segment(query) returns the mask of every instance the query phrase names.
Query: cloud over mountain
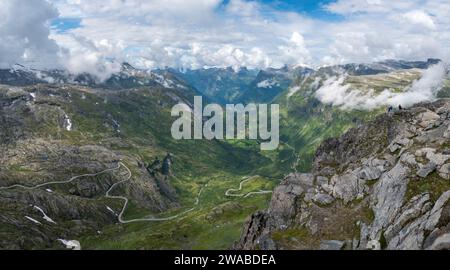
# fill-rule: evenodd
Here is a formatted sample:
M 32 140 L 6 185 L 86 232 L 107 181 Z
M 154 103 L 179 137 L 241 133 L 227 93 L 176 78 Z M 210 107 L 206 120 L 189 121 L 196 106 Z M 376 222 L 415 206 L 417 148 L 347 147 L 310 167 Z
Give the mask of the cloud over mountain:
M 50 32 L 49 25 L 49 21 L 58 16 L 58 10 L 48 2 L 40 0 L 2 0 L 0 3 L 0 34 L 0 67 L 7 67 L 18 62 L 27 62 L 39 66 L 52 66 L 56 64 L 59 48 L 55 41 L 49 38 Z
M 89 72 L 104 76 L 118 68 L 114 61 L 127 61 L 140 68 L 155 68 L 167 66 L 185 68 L 198 68 L 214 66 L 252 67 L 259 68 L 306 64 L 313 65 L 338 64 L 352 62 L 369 62 L 387 59 L 425 59 L 430 57 L 447 59 L 450 54 L 450 6 L 448 0 L 400 0 L 396 1 L 378 0 L 341 0 L 320 4 L 321 17 L 307 11 L 279 8 L 276 1 L 214 0 L 168 0 L 164 1 L 148 0 L 25 0 L 26 4 L 18 0 L 5 0 L 0 3 L 2 16 L 7 18 L 0 26 L 1 41 L 0 58 L 3 66 L 16 62 L 34 61 L 46 65 L 58 63 L 75 72 Z M 20 22 L 16 25 L 11 18 L 16 18 Z M 76 24 L 64 23 L 76 20 Z M 57 16 L 60 23 L 54 23 Z
M 395 107 L 401 104 L 403 107 L 413 105 L 417 103 L 434 100 L 438 91 L 442 88 L 442 84 L 447 72 L 445 64 L 440 63 L 432 66 L 423 72 L 421 78 L 413 82 L 411 86 L 407 87 L 401 91 L 396 91 L 387 88 L 380 92 L 378 92 L 373 89 L 366 89 L 364 90 L 356 88 L 346 82 L 347 75 L 344 74 L 339 77 L 331 77 L 324 82 L 322 87 L 317 90 L 316 97 L 323 103 L 339 107 L 343 109 L 355 109 L 372 110 L 381 106 L 385 106 L 389 105 Z

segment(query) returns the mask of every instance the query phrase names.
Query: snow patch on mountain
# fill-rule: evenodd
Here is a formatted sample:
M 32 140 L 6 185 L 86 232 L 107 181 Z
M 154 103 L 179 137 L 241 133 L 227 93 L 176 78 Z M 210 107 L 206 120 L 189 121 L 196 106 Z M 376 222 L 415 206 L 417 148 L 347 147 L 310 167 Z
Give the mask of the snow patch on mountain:
M 51 218 L 47 216 L 45 212 L 39 207 L 37 206 L 32 207 L 37 210 L 43 215 L 43 219 L 50 223 L 56 224 L 56 222 L 51 219 Z
M 72 131 L 72 127 L 73 125 L 71 120 L 67 114 L 65 114 L 64 119 L 64 126 L 67 131 Z
M 276 86 L 279 86 L 279 83 L 278 82 L 274 80 L 269 79 L 258 83 L 257 86 L 259 88 L 272 88 Z
M 171 80 L 167 79 L 163 76 L 158 74 L 153 74 L 155 77 L 155 81 L 163 86 L 163 87 L 168 88 L 170 89 L 175 88 L 175 83 Z
M 34 223 L 38 225 L 40 225 L 42 224 L 38 221 L 28 216 L 25 216 L 25 218 Z
M 66 246 L 67 249 L 73 250 L 77 250 L 77 251 L 81 250 L 81 245 L 79 241 L 75 240 L 70 240 L 58 239 L 62 244 Z

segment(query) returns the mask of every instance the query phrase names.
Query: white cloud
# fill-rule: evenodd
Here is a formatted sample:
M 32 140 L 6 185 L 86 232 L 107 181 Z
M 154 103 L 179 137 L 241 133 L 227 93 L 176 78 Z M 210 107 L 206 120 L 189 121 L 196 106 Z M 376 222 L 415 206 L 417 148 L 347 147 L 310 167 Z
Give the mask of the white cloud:
M 56 43 L 49 38 L 50 31 L 49 28 L 49 21 L 58 16 L 57 10 L 45 0 L 1 0 L 0 4 L 0 67 L 4 68 L 17 63 L 26 63 L 33 66 L 53 66 L 57 65 L 56 57 L 59 49 Z
M 63 33 L 54 33 L 52 37 L 63 47 L 73 51 L 73 47 L 77 47 L 77 51 L 81 50 L 79 39 L 90 40 L 90 44 L 98 44 L 100 40 L 106 40 L 115 47 L 123 47 L 123 50 L 106 50 L 89 46 L 83 54 L 94 51 L 98 59 L 112 58 L 129 62 L 141 68 L 155 68 L 168 66 L 190 68 L 196 68 L 216 66 L 231 66 L 235 68 L 243 66 L 257 68 L 273 66 L 280 67 L 286 64 L 292 65 L 303 64 L 311 59 L 304 40 L 299 31 L 297 23 L 308 25 L 308 20 L 293 14 L 277 14 L 278 22 L 268 20 L 263 14 L 267 7 L 257 2 L 250 2 L 239 0 L 232 0 L 222 8 L 222 1 L 216 0 L 170 0 L 162 2 L 153 0 L 147 1 L 138 0 L 118 1 L 110 1 L 109 5 L 97 0 L 85 1 L 53 0 L 62 12 L 62 16 L 76 16 L 82 18 L 82 27 Z
M 119 57 L 113 61 L 108 56 L 114 57 L 114 55 L 119 56 L 124 48 L 121 43 L 110 43 L 107 39 L 91 40 L 78 36 L 66 35 L 63 35 L 55 37 L 59 45 L 65 48 L 64 52 L 61 56 L 61 61 L 64 68 L 75 74 L 84 73 L 89 73 L 97 76 L 99 80 L 105 80 L 109 78 L 111 74 L 119 72 L 121 68 L 121 61 Z
M 114 59 L 118 62 L 127 61 L 141 68 L 173 67 L 196 68 L 216 66 L 280 67 L 284 65 L 317 65 L 356 62 L 370 62 L 390 58 L 417 60 L 432 57 L 448 59 L 450 55 L 450 0 L 364 0 L 339 0 L 323 7 L 326 11 L 343 17 L 333 21 L 312 18 L 304 14 L 278 10 L 259 1 L 231 0 L 226 2 L 218 0 L 46 0 L 3 0 L 0 4 L 0 15 L 7 20 L 0 22 L 0 58 L 3 65 L 31 59 L 44 65 L 60 63 L 73 72 L 94 72 L 102 78 L 119 67 L 109 60 Z M 48 21 L 57 16 L 57 12 L 49 3 L 53 4 L 58 10 L 61 18 L 76 18 L 81 20 L 80 27 L 63 31 L 53 30 L 49 38 Z M 16 16 L 20 24 L 15 25 Z
M 279 46 L 279 60 L 284 63 L 296 64 L 300 64 L 311 63 L 312 59 L 309 51 L 307 48 L 306 43 L 304 38 L 301 34 L 297 32 L 293 32 L 291 37 L 286 45 Z
M 372 89 L 366 90 L 355 89 L 352 85 L 345 84 L 346 74 L 339 77 L 332 77 L 326 80 L 321 88 L 317 90 L 316 97 L 323 103 L 339 107 L 343 109 L 359 109 L 370 110 L 384 106 L 395 106 L 402 105 L 403 107 L 413 105 L 420 102 L 429 101 L 435 99 L 437 92 L 441 89 L 443 81 L 446 75 L 446 66 L 442 63 L 433 66 L 424 72 L 421 78 L 408 87 L 402 92 L 398 92 L 387 89 L 379 93 Z
M 449 44 L 450 20 L 445 12 L 450 12 L 449 0 L 399 0 L 395 1 L 379 0 L 375 1 L 345 0 L 339 0 L 326 6 L 328 11 L 344 16 L 344 21 L 331 26 L 327 31 L 332 36 L 331 43 L 328 47 L 330 54 L 323 53 L 325 59 L 329 62 L 337 63 L 348 62 L 367 62 L 392 58 L 411 60 L 433 57 L 448 60 L 450 53 Z
M 411 8 L 415 6 L 416 4 L 421 2 L 421 0 L 398 0 L 394 1 L 386 0 L 338 0 L 327 5 L 326 4 L 326 9 L 334 13 L 343 15 L 347 15 L 359 13 L 368 14 L 373 14 L 393 12 L 403 11 Z
M 411 23 L 415 25 L 426 27 L 427 29 L 432 30 L 436 29 L 436 26 L 433 20 L 429 15 L 424 12 L 419 10 L 415 10 L 407 13 L 403 15 L 403 19 L 404 18 Z

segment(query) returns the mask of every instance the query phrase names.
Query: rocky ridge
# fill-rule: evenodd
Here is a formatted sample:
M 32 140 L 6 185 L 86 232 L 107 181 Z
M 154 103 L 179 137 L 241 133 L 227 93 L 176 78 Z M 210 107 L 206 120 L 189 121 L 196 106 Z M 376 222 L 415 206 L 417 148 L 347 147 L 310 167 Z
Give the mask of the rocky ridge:
M 445 99 L 427 104 L 419 104 L 410 109 L 382 115 L 369 124 L 352 129 L 340 138 L 327 140 L 319 148 L 315 156 L 312 172 L 307 174 L 297 173 L 288 175 L 276 189 L 268 210 L 254 214 L 245 225 L 241 239 L 234 246 L 238 249 L 364 249 L 414 250 L 421 249 L 446 249 L 450 248 L 450 106 L 450 100 Z

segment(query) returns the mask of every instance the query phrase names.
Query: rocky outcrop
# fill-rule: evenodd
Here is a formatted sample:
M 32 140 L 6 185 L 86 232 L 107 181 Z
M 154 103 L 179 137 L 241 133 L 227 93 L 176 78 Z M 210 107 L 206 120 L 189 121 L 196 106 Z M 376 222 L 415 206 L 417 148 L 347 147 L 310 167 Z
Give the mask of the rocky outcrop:
M 351 130 L 340 138 L 327 140 L 319 148 L 315 157 L 312 174 L 293 174 L 286 177 L 275 191 L 269 209 L 253 216 L 246 224 L 240 241 L 235 244 L 236 249 L 344 249 L 388 249 L 395 250 L 446 249 L 450 248 L 450 211 L 449 152 L 450 140 L 447 134 L 450 127 L 450 100 L 440 100 L 429 104 L 420 104 L 408 110 L 401 111 L 391 115 L 381 115 L 372 122 Z

